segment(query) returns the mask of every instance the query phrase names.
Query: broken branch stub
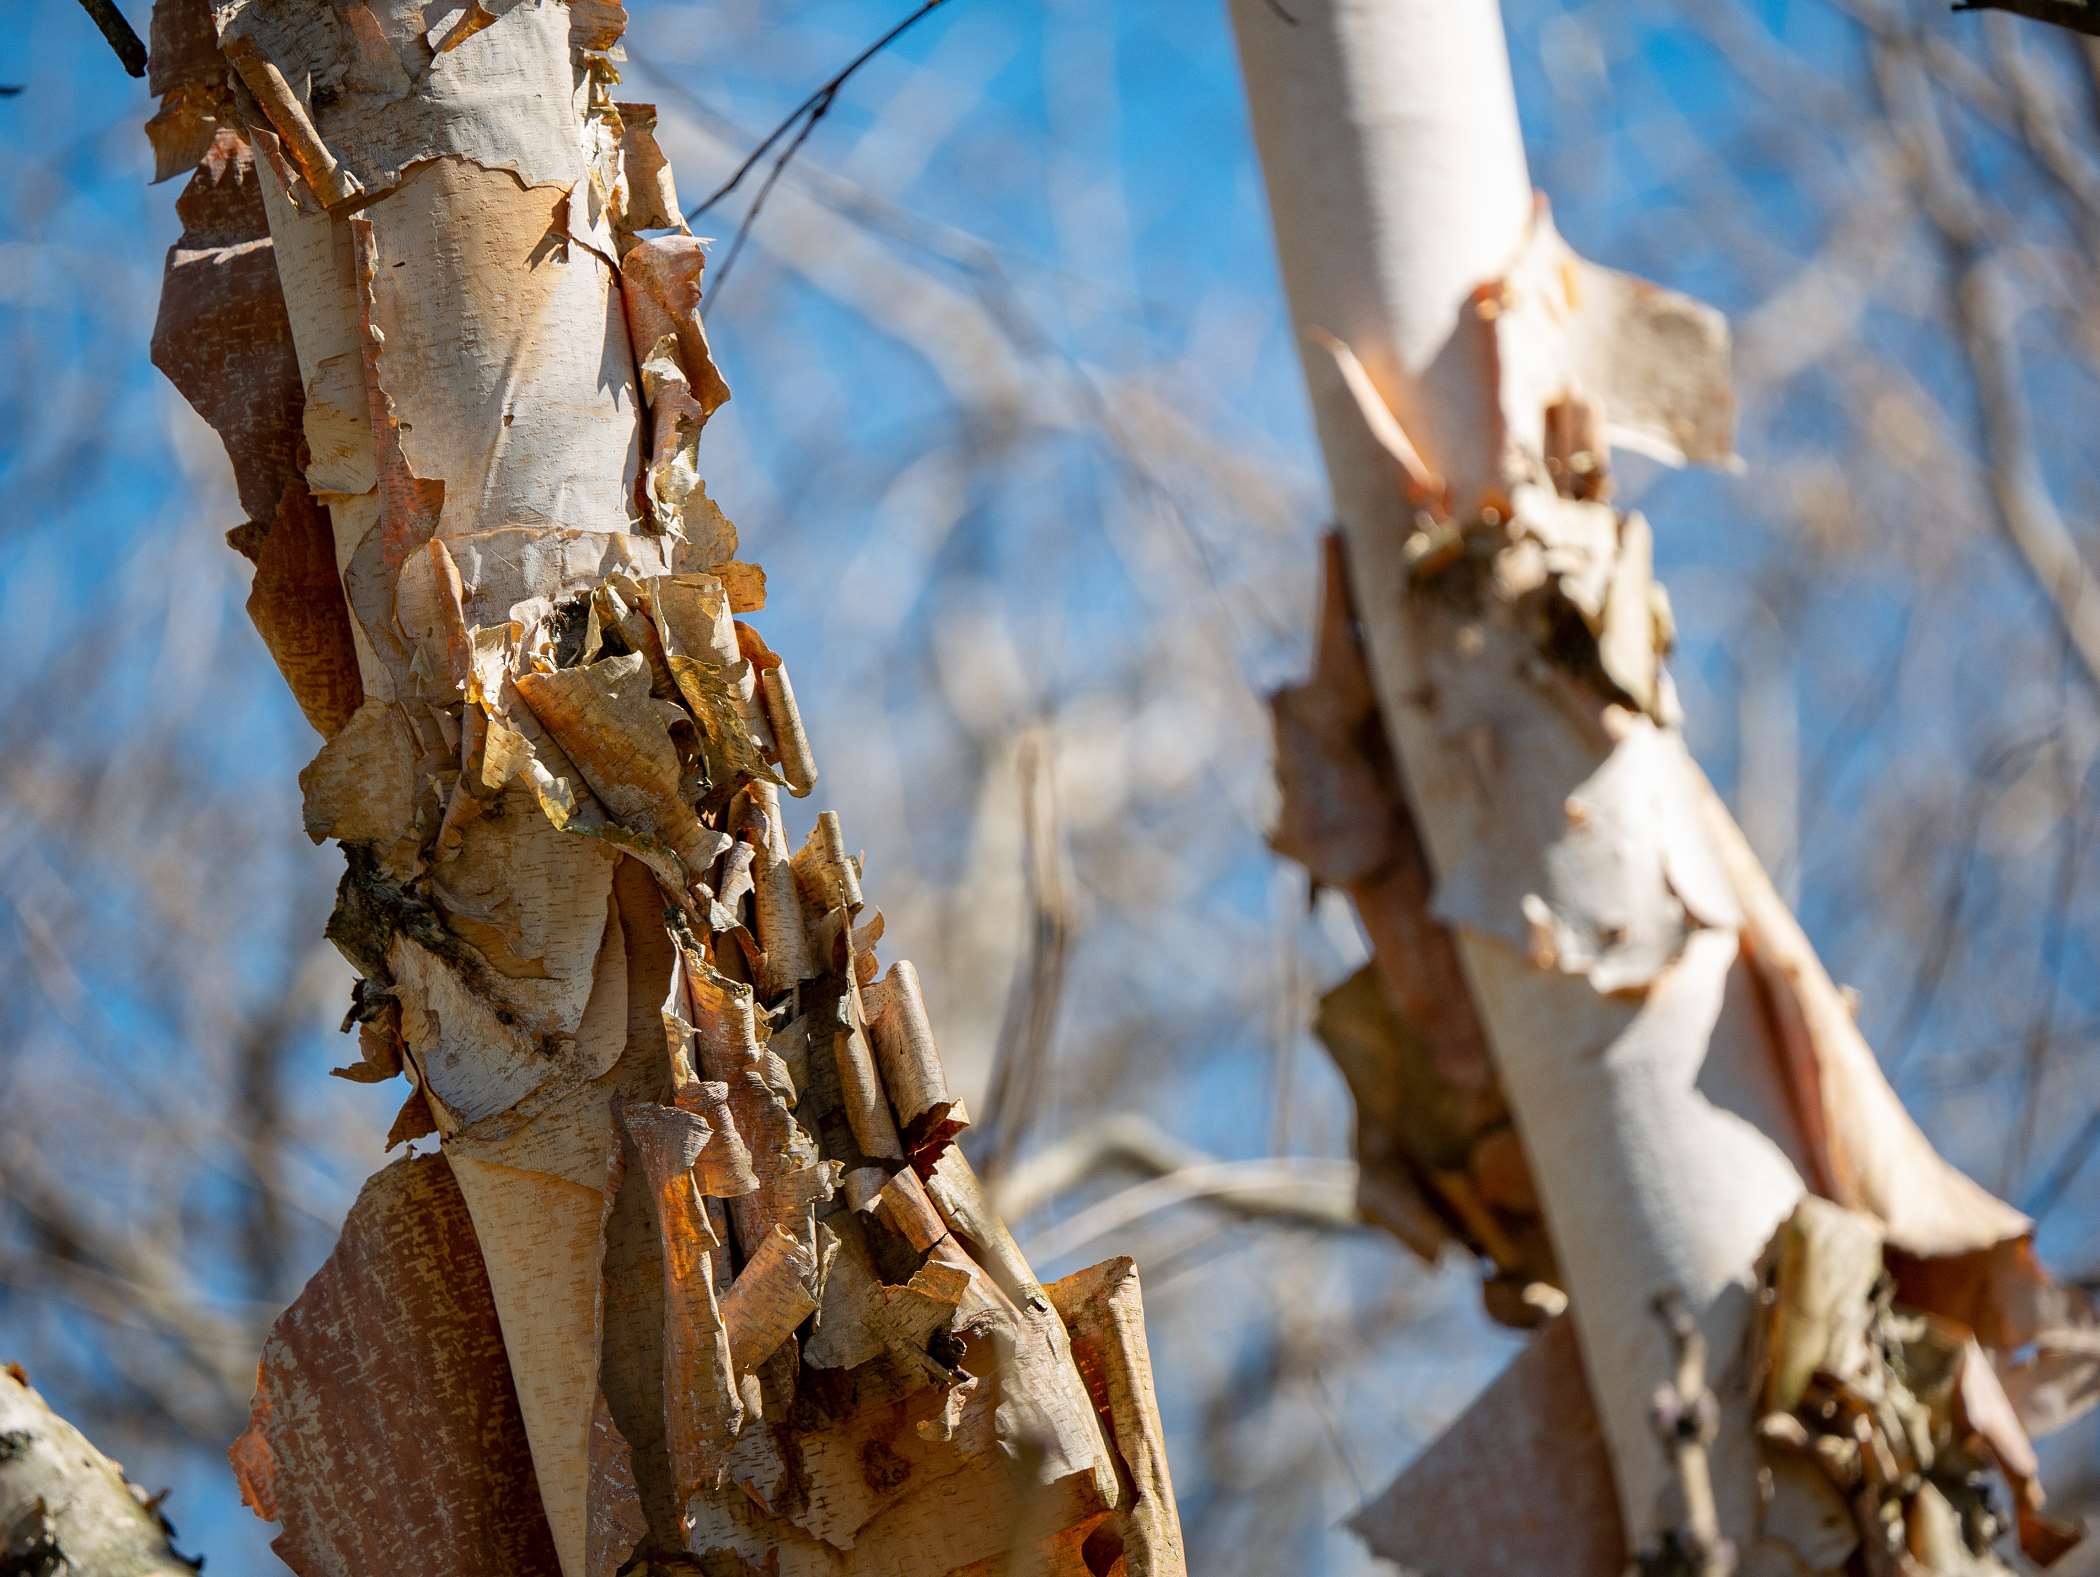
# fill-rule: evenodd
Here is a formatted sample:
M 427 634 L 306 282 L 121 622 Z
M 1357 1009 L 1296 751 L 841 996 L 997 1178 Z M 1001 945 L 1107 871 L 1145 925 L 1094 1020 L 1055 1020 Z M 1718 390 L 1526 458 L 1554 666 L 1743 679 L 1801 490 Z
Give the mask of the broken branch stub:
M 1286 802 L 1277 845 L 1356 900 L 1374 962 L 1324 1003 L 1321 1028 L 1357 1095 L 1367 1210 L 1425 1253 L 1455 1237 L 1489 1263 L 1507 1302 L 1514 1200 L 1535 1206 L 1551 1238 L 1514 1267 L 1525 1287 L 1564 1288 L 1619 1505 L 1620 1549 L 1572 1570 L 1605 1572 L 1682 1526 L 1680 1474 L 1655 1441 L 1648 1399 L 1675 1368 L 1674 1340 L 1650 1306 L 1666 1290 L 1683 1294 L 1712 1363 L 1720 1418 L 1709 1461 L 1720 1537 L 1750 1557 L 1761 1512 L 1760 1409 L 1744 1382 L 1762 1251 L 1809 1190 L 1878 1222 L 1906 1299 L 1992 1348 L 2001 1364 L 2049 1330 L 2056 1361 L 2020 1367 L 2077 1388 L 2076 1334 L 2092 1317 L 2033 1264 L 2027 1221 L 1941 1160 L 1901 1108 L 1832 983 L 1685 748 L 1665 659 L 1674 633 L 1644 520 L 1610 503 L 1611 444 L 1679 461 L 1733 465 L 1726 324 L 1708 307 L 1577 258 L 1530 192 L 1495 8 L 1312 0 L 1284 20 L 1257 0 L 1234 0 L 1233 11 L 1290 303 L 1342 530 L 1312 679 L 1275 703 Z M 1590 1483 L 1507 1466 L 1505 1498 L 1472 1490 L 1482 1515 L 1596 1521 L 1595 1506 L 1537 1498 Z M 1385 1502 L 1418 1508 L 1480 1428 L 1462 1420 Z M 1930 1498 L 1896 1505 L 1897 1520 L 1921 1543 L 1947 1520 Z M 1438 1570 L 1487 1573 L 1494 1563 L 1437 1545 Z M 1402 1530 L 1381 1549 L 1414 1563 Z
M 390 1142 L 435 1133 L 438 1155 L 394 1164 L 367 1185 L 334 1256 L 273 1333 L 236 1463 L 252 1505 L 284 1526 L 277 1547 L 300 1573 L 683 1570 L 927 1573 L 982 1569 L 1030 1546 L 1052 1572 L 1181 1572 L 1179 1542 L 1132 1274 L 1112 1264 L 1065 1303 L 1043 1290 L 951 1145 L 968 1118 L 949 1093 L 911 965 L 877 976 L 879 922 L 833 815 L 791 856 L 778 788 L 806 795 L 818 771 L 783 663 L 747 623 L 766 590 L 701 481 L 699 443 L 727 393 L 698 320 L 705 254 L 683 225 L 650 108 L 611 99 L 623 12 L 605 0 L 502 0 L 449 8 L 304 0 L 160 0 L 153 141 L 163 174 L 195 163 L 155 355 L 225 439 L 250 521 L 236 538 L 257 561 L 255 619 L 326 744 L 302 778 L 308 830 L 349 855 L 329 935 L 358 968 L 356 1080 L 407 1079 L 411 1092 Z

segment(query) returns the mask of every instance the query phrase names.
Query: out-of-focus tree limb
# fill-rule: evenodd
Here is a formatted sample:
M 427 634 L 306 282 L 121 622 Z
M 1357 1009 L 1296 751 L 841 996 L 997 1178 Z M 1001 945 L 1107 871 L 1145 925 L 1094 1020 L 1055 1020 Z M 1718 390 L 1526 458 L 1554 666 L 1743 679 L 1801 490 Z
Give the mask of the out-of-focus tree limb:
M 250 1333 L 213 1312 L 178 1262 L 148 1237 L 115 1231 L 96 1221 L 50 1173 L 41 1158 L 25 1146 L 17 1149 L 0 1168 L 0 1191 L 31 1225 L 42 1252 L 44 1274 L 64 1277 L 79 1300 L 93 1303 L 107 1319 L 128 1315 L 167 1337 L 188 1364 L 235 1416 L 253 1377 L 247 1357 Z
M 1123 1231 L 1152 1214 L 1183 1204 L 1211 1203 L 1238 1215 L 1282 1220 L 1329 1230 L 1354 1228 L 1361 1224 L 1357 1208 L 1358 1168 L 1354 1162 L 1340 1159 L 1273 1157 L 1242 1161 L 1217 1161 L 1181 1168 L 1118 1192 L 1034 1238 L 1033 1252 L 1047 1262 Z
M 1019 756 L 1023 809 L 1023 873 L 1029 913 L 1029 939 L 1009 992 L 994 1059 L 985 1115 L 980 1125 L 986 1136 L 979 1166 L 984 1177 L 995 1180 L 1019 1150 L 1027 1127 L 1039 1113 L 1041 1088 L 1049 1064 L 1070 941 L 1071 915 L 1063 891 L 1055 802 L 1054 761 L 1047 761 L 1041 737 L 1024 739 Z
M 2100 688 L 2100 587 L 2052 497 L 2032 444 L 2008 306 L 1995 276 L 1990 238 L 1978 200 L 1956 173 L 1920 54 L 1883 34 L 1874 45 L 1875 77 L 1883 102 L 1903 141 L 1922 209 L 1939 238 L 1948 277 L 1952 323 L 1974 382 L 1980 411 L 1987 486 L 1997 522 L 2035 580 L 2091 684 Z

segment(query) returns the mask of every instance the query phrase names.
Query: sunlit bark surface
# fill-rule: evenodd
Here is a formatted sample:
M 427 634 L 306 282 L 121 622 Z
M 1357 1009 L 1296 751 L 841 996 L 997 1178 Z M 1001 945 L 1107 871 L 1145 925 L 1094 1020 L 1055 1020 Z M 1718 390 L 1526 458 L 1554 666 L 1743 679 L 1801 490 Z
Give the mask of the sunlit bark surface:
M 2073 1536 L 2043 1519 L 2028 1428 L 2053 1426 L 2092 1395 L 2091 1310 L 2035 1264 L 2028 1221 L 1942 1161 L 1899 1106 L 1838 991 L 1684 747 L 1665 657 L 1674 635 L 1645 520 L 1611 504 L 1610 448 L 1711 464 L 1733 460 L 1726 325 L 1709 308 L 1576 257 L 1530 190 L 1494 6 L 1330 0 L 1283 8 L 1235 0 L 1234 14 L 1284 274 L 1341 524 L 1312 681 L 1277 697 L 1285 808 L 1277 844 L 1356 901 L 1375 959 L 1323 1003 L 1320 1028 L 1357 1094 L 1365 1212 L 1426 1254 L 1456 1240 L 1488 1263 L 1491 1311 L 1532 1326 L 1570 1305 L 1577 1342 L 1557 1325 L 1358 1523 L 1379 1553 L 1431 1571 L 1618 1571 L 1631 1552 L 1673 1571 L 1719 1571 L 1729 1552 L 1756 1571 L 1995 1571 L 2001 1538 L 2046 1564 Z M 1671 1294 L 1695 1311 L 1719 1408 L 1714 1428 L 1677 1433 L 1653 1402 L 1684 1356 L 1656 1302 Z
M 309 834 L 340 841 L 348 861 L 328 935 L 361 973 L 351 1013 L 362 1055 L 343 1076 L 410 1084 L 392 1141 L 437 1140 L 366 1184 L 334 1253 L 272 1333 L 235 1469 L 300 1573 L 1180 1572 L 1181 1554 L 1132 1265 L 1120 1259 L 1042 1287 L 952 1143 L 969 1118 L 947 1087 L 913 967 L 876 962 L 883 922 L 836 816 L 791 847 L 781 807 L 818 775 L 784 666 L 751 623 L 767 587 L 701 482 L 701 431 L 729 393 L 701 330 L 702 247 L 686 230 L 648 107 L 615 100 L 624 12 L 608 0 L 161 1 L 154 19 L 155 148 L 163 176 L 190 170 L 155 343 L 156 360 L 225 439 L 249 520 L 232 538 L 257 566 L 250 611 L 324 745 L 302 777 Z
M 72 1425 L 52 1412 L 18 1367 L 0 1368 L 0 1570 L 32 1577 L 68 1572 L 93 1573 L 100 1577 L 188 1577 L 200 1567 L 177 1553 L 155 1503 L 126 1479 L 121 1466 L 100 1454 Z

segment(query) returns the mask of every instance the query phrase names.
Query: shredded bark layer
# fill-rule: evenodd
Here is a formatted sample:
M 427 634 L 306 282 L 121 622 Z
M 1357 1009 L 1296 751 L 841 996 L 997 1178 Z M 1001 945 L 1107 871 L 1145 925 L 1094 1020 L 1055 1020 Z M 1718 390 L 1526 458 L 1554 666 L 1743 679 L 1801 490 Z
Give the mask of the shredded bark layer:
M 1537 1324 L 1572 1297 L 1582 1343 L 1552 1335 L 1418 1463 L 1361 1524 L 1382 1553 L 1456 1573 L 1506 1570 L 1497 1551 L 1533 1521 L 1595 1527 L 1597 1475 L 1548 1468 L 1561 1450 L 1608 1452 L 1629 1542 L 1661 1548 L 1684 1507 L 1643 1405 L 1669 1373 L 1650 1299 L 1686 1295 L 1723 1342 L 1714 1479 L 1730 1528 L 1761 1530 L 1772 1511 L 1774 1433 L 1846 1431 L 1868 1460 L 1836 1472 L 1843 1536 L 1786 1538 L 1788 1570 L 1994 1570 L 1991 1537 L 2009 1531 L 2037 1564 L 2061 1554 L 2069 1535 L 2042 1520 L 2026 1442 L 2096 1400 L 2092 1300 L 2051 1282 L 2033 1257 L 2030 1222 L 1941 1159 L 1900 1106 L 1839 992 L 1684 746 L 1666 660 L 1674 633 L 1644 520 L 1611 504 L 1610 446 L 1710 464 L 1732 460 L 1726 326 L 1710 308 L 1576 257 L 1539 203 L 1514 258 L 1471 291 L 1437 363 L 1482 368 L 1488 399 L 1438 414 L 1445 452 L 1407 426 L 1366 364 L 1392 355 L 1316 333 L 1306 356 L 1318 403 L 1347 430 L 1327 438 L 1349 545 L 1331 544 L 1313 676 L 1274 699 L 1284 809 L 1273 841 L 1355 902 L 1373 960 L 1324 999 L 1317 1027 L 1357 1098 L 1362 1212 L 1428 1258 L 1455 1242 L 1484 1262 L 1488 1309 L 1509 1324 Z M 1788 1298 L 1752 1273 L 1756 1249 L 1777 1229 L 1784 1245 L 1819 1208 L 1850 1210 L 1876 1237 L 1841 1317 L 1873 1332 L 1885 1376 L 1911 1365 L 1963 1372 L 1991 1427 L 1963 1423 L 1942 1394 L 1814 1368 L 1838 1423 L 1755 1397 L 1741 1351 L 1754 1297 Z M 1513 1428 L 1512 1410 L 1570 1392 L 1584 1377 L 1601 1431 L 1551 1443 Z M 1449 1543 L 1416 1521 L 1453 1492 L 1503 1539 Z M 1452 1466 L 1490 1435 L 1512 1436 L 1526 1466 L 1483 1484 Z M 1868 1495 L 1859 1476 L 1889 1465 L 1854 1424 L 1866 1394 L 1884 1413 L 1871 1427 L 1909 1439 Z M 1986 1458 L 2006 1467 L 2019 1515 L 1992 1520 L 1976 1475 Z M 1562 1553 L 1561 1571 L 1618 1571 L 1625 1542 Z M 1463 447 L 1490 458 L 1464 475 L 1448 462 Z
M 610 1 L 160 0 L 154 139 L 164 175 L 196 160 L 155 352 L 226 442 L 252 522 L 235 535 L 258 564 L 254 616 L 326 744 L 302 776 L 307 831 L 349 857 L 328 934 L 357 968 L 355 1080 L 409 1082 L 389 1144 L 436 1135 L 438 1155 L 394 1164 L 368 1185 L 332 1258 L 273 1334 L 235 1463 L 252 1506 L 284 1525 L 277 1548 L 300 1573 L 673 1572 L 1181 1572 L 1180 1541 L 1129 1264 L 1042 1289 L 953 1144 L 969 1117 L 947 1087 L 915 971 L 901 960 L 882 973 L 862 862 L 829 812 L 794 850 L 781 807 L 818 777 L 785 665 L 743 617 L 763 608 L 766 584 L 702 482 L 699 443 L 728 392 L 699 319 L 705 253 L 685 228 L 649 107 L 614 101 L 623 11 Z

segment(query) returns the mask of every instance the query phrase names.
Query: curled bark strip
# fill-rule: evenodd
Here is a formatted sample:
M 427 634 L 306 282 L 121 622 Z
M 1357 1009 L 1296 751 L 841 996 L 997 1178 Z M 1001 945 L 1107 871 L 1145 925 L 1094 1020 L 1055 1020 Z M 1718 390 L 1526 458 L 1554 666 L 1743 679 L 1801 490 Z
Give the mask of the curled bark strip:
M 1729 331 L 1723 314 L 1692 298 L 1583 259 L 1560 237 L 1540 196 L 1519 255 L 1473 293 L 1474 323 L 1491 344 L 1506 468 L 1522 476 L 1542 468 L 1550 448 L 1546 431 L 1556 409 L 1572 395 L 1590 403 L 1601 413 L 1603 442 L 1671 463 L 1734 464 L 1735 400 L 1731 381 Z
M 225 41 L 227 56 L 285 144 L 307 185 L 330 207 L 340 206 L 364 194 L 361 182 L 343 167 L 326 146 L 300 98 L 293 92 L 278 64 L 248 39 L 234 38 Z
M 1381 724 L 1351 599 L 1342 540 L 1332 534 L 1324 542 L 1313 673 L 1303 684 L 1278 691 L 1271 703 L 1283 804 L 1270 841 L 1277 851 L 1300 862 L 1316 882 L 1341 888 L 1353 898 L 1372 942 L 1375 963 L 1395 1010 L 1421 1032 L 1442 1075 L 1460 1088 L 1484 1089 L 1494 1081 L 1491 1058 L 1450 931 L 1430 914 L 1432 875 Z
M 153 342 L 154 361 L 225 443 L 247 520 L 229 539 L 256 567 L 247 609 L 308 719 L 324 737 L 333 735 L 358 708 L 362 686 L 327 520 L 299 472 L 304 395 L 252 151 L 232 128 L 218 124 L 215 110 L 194 158 L 195 172 L 176 205 L 184 232 L 169 252 Z M 169 48 L 191 48 L 184 33 Z M 179 77 L 167 91 L 189 92 Z
M 903 1134 L 903 1140 L 917 1165 L 930 1161 L 968 1125 L 967 1113 L 947 1089 L 916 968 L 907 960 L 898 960 L 881 980 L 875 982 L 863 992 L 875 1052 Z
M 1795 1105 L 1801 1112 L 1815 1174 L 1835 1201 L 1871 1212 L 1887 1224 L 1892 1244 L 1907 1254 L 1926 1259 L 1974 1254 L 2027 1238 L 2031 1225 L 2023 1215 L 1988 1193 L 1937 1155 L 1889 1086 L 1842 997 L 1712 788 L 1700 780 L 1701 803 L 1714 843 L 1745 909 L 1744 943 L 1773 1019 Z
M 823 1267 L 818 1257 L 777 1226 L 738 1275 L 723 1306 L 723 1322 L 727 1329 L 730 1360 L 735 1372 L 748 1373 L 762 1364 L 821 1305 L 815 1291 L 821 1286 Z
M 1089 1392 L 1117 1448 L 1124 1476 L 1131 1482 L 1133 1500 L 1121 1523 L 1124 1569 L 1133 1574 L 1177 1571 L 1185 1564 L 1162 1428 L 1153 1397 L 1150 1357 L 1145 1335 L 1136 1267 L 1128 1258 L 1117 1258 L 1062 1279 L 1045 1290 L 1071 1331 L 1074 1357 L 1088 1383 Z
M 791 792 L 799 798 L 811 793 L 817 774 L 809 742 L 785 665 L 779 665 L 762 671 L 761 680 L 766 712 L 780 747 L 782 768 Z
M 634 1474 L 632 1449 L 612 1418 L 609 1405 L 601 1390 L 594 1402 L 590 1427 L 588 1457 L 589 1482 L 585 1564 L 586 1577 L 615 1577 L 626 1565 L 648 1530 L 648 1521 L 642 1507 Z
M 712 1229 L 693 1173 L 705 1151 L 733 1135 L 734 1129 L 716 1130 L 695 1113 L 657 1105 L 622 1105 L 619 1119 L 640 1157 L 655 1216 L 664 1278 L 662 1404 L 665 1438 L 679 1499 L 683 1500 L 713 1477 L 723 1453 L 742 1422 L 743 1406 L 733 1381 L 734 1341 L 727 1307 L 717 1304 L 712 1256 L 725 1248 Z M 755 1185 L 747 1164 L 732 1186 L 745 1193 Z
M 981 1182 L 959 1146 L 944 1151 L 925 1174 L 927 1192 L 948 1225 L 993 1276 L 1010 1299 L 1023 1308 L 1040 1308 L 1047 1297 L 1006 1225 L 990 1201 Z

